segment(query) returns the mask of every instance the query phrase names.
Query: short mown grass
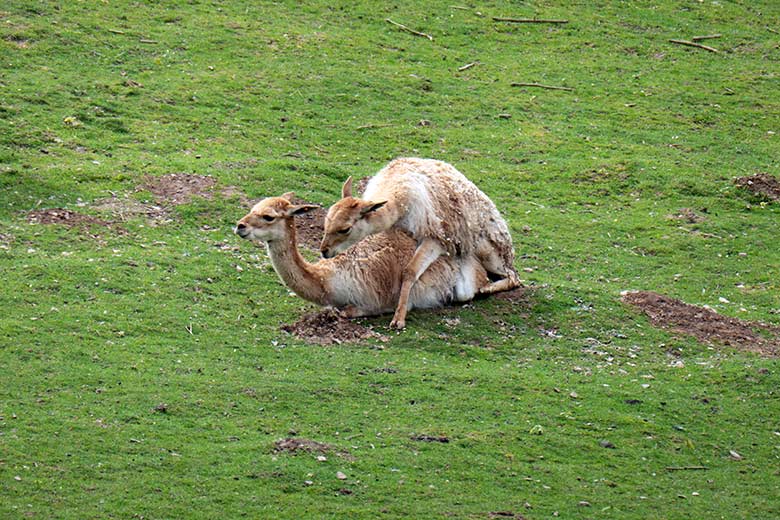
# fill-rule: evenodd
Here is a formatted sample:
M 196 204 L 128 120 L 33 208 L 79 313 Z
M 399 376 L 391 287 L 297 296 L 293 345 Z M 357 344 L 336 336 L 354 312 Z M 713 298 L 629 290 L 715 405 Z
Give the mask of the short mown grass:
M 535 2 L 531 3 L 375 2 L 60 2 L 8 0 L 0 8 L 0 307 L 0 516 L 10 518 L 487 518 L 495 511 L 535 518 L 771 518 L 780 514 L 780 374 L 777 361 L 657 329 L 618 299 L 624 289 L 653 290 L 742 319 L 778 323 L 780 207 L 735 188 L 732 178 L 762 172 L 779 175 L 780 5 L 775 2 Z M 491 298 L 453 309 L 411 312 L 406 330 L 389 341 L 321 347 L 304 343 L 278 329 L 313 309 L 280 284 L 264 252 L 233 236 L 230 227 L 246 210 L 236 195 L 220 195 L 222 187 L 235 186 L 252 200 L 289 191 L 326 206 L 335 201 L 344 178 L 369 176 L 395 156 L 433 157 L 451 162 L 489 194 L 509 221 L 528 298 L 519 304 Z M 143 179 L 171 173 L 213 175 L 216 194 L 170 209 L 170 223 L 151 223 L 138 215 L 123 219 L 97 210 L 98 201 L 115 196 L 156 204 Z M 28 211 L 61 207 L 117 222 L 111 227 L 71 228 L 28 223 Z M 324 462 L 309 454 L 276 453 L 273 442 L 293 435 L 333 445 Z M 492 16 L 567 18 L 565 25 L 499 23 Z M 667 42 L 708 34 L 719 54 Z M 671 218 L 685 207 L 704 217 L 699 223 Z M 573 88 L 567 91 L 512 86 L 515 81 Z M 390 25 L 387 18 L 434 37 L 432 41 Z M 448 443 L 412 440 L 417 434 L 448 438 Z M 381 330 L 391 319 L 385 315 L 365 322 Z

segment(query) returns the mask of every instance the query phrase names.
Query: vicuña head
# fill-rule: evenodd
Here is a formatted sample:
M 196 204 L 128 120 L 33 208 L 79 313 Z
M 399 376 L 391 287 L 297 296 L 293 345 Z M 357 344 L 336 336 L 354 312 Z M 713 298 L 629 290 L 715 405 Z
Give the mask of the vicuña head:
M 292 217 L 318 208 L 318 205 L 304 204 L 296 205 L 291 202 L 294 195 L 292 191 L 281 196 L 267 198 L 257 203 L 246 216 L 240 219 L 236 226 L 235 231 L 240 237 L 251 240 L 258 240 L 266 242 L 272 242 L 276 240 L 286 240 L 289 236 L 288 231 L 284 226 L 294 226 Z
M 366 201 L 352 196 L 352 177 L 348 177 L 342 188 L 342 198 L 330 208 L 325 219 L 323 239 L 321 245 L 321 252 L 323 257 L 330 258 L 344 251 L 367 236 L 384 229 L 389 226 L 382 226 L 378 220 L 375 212 L 385 205 L 388 201 Z

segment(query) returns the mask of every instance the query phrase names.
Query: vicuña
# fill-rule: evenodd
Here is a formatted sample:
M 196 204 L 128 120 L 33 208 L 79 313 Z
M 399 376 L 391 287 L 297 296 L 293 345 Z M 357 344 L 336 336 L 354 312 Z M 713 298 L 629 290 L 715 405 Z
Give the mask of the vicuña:
M 284 283 L 300 297 L 320 305 L 337 307 L 347 317 L 375 315 L 393 311 L 399 298 L 402 282 L 402 272 L 413 256 L 417 247 L 416 241 L 403 231 L 395 229 L 373 235 L 343 254 L 331 259 L 323 259 L 315 263 L 308 263 L 298 251 L 294 221 L 294 217 L 312 210 L 319 206 L 291 203 L 293 193 L 287 193 L 282 196 L 267 198 L 259 202 L 237 224 L 235 231 L 240 237 L 254 241 L 264 241 L 274 268 Z M 432 263 L 412 289 L 408 301 L 409 308 L 428 308 L 439 307 L 453 301 L 468 301 L 491 282 L 476 256 L 470 255 L 440 257 Z

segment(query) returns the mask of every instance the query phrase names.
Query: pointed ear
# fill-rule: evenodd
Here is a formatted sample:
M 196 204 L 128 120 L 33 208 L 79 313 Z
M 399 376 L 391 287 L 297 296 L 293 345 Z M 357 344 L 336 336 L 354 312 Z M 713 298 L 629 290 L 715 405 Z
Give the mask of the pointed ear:
M 349 176 L 347 180 L 344 183 L 342 187 L 342 198 L 352 197 L 352 176 Z
M 360 210 L 361 215 L 365 215 L 369 213 L 373 212 L 379 209 L 385 205 L 388 201 L 382 201 L 380 202 L 366 202 L 364 206 Z
M 287 192 L 280 196 L 283 198 L 291 202 L 295 194 L 293 193 L 295 192 L 289 191 L 291 192 Z
M 319 208 L 321 206 L 310 204 L 304 204 L 298 205 L 290 206 L 286 211 L 287 216 L 301 215 L 308 212 Z

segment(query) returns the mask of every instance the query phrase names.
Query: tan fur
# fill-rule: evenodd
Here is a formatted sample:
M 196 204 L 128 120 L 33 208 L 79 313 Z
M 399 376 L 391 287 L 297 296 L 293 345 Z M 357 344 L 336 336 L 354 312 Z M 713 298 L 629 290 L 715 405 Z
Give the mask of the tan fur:
M 309 205 L 295 205 L 290 202 L 291 193 L 284 196 L 264 199 L 254 206 L 251 211 L 238 222 L 236 231 L 242 238 L 265 241 L 273 266 L 284 283 L 303 299 L 322 305 L 346 309 L 349 316 L 373 315 L 392 311 L 398 302 L 403 270 L 414 254 L 417 244 L 408 234 L 396 229 L 374 235 L 334 259 L 322 259 L 312 265 L 298 253 L 293 216 L 314 209 Z M 409 301 L 409 308 L 441 306 L 448 302 L 468 300 L 489 283 L 486 273 L 473 256 L 459 259 L 441 258 L 434 262 L 415 286 Z M 463 277 L 467 278 L 464 291 Z
M 491 200 L 461 173 L 448 163 L 431 159 L 402 158 L 392 161 L 369 181 L 362 198 L 351 197 L 351 177 L 344 185 L 341 199 L 328 210 L 321 250 L 324 257 L 332 257 L 370 235 L 394 228 L 408 231 L 421 246 L 426 246 L 427 257 L 417 262 L 424 271 L 425 264 L 436 252 L 433 242 L 447 255 L 454 257 L 473 255 L 479 259 L 485 269 L 503 280 L 483 289 L 489 292 L 511 289 L 520 285 L 513 265 L 514 255 L 511 236 L 506 223 Z M 406 284 L 414 284 L 410 277 L 421 275 L 411 269 L 404 274 Z M 403 316 L 398 323 L 403 324 Z

